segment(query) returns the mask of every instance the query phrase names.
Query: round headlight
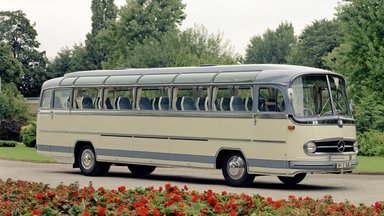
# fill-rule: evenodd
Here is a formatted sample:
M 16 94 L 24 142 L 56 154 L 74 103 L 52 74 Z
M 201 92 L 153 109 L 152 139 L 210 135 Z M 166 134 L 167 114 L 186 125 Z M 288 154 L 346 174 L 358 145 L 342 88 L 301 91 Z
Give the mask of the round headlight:
M 353 147 L 355 152 L 357 153 L 358 151 L 358 143 L 356 142 L 354 142 Z
M 313 142 L 309 142 L 304 145 L 304 150 L 308 153 L 314 153 L 316 151 L 317 147 L 315 143 Z

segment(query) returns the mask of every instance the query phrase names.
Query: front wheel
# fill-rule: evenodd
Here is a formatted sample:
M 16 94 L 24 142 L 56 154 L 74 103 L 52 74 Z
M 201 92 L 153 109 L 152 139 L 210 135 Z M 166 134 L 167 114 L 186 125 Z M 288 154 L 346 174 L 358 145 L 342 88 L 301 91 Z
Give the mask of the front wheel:
M 240 154 L 234 154 L 227 156 L 224 160 L 222 165 L 222 169 L 223 175 L 227 184 L 231 186 L 240 187 L 244 187 L 250 185 L 253 181 L 255 177 L 255 175 L 248 174 L 247 170 L 247 166 L 244 157 Z
M 306 173 L 299 173 L 292 177 L 280 176 L 278 176 L 279 180 L 284 183 L 284 184 L 289 186 L 293 186 L 299 183 L 304 180 L 305 176 L 306 178 Z
M 147 175 L 151 174 L 155 169 L 157 167 L 153 166 L 141 165 L 136 165 L 130 164 L 129 166 L 128 164 L 128 169 L 130 170 L 132 174 L 140 176 Z
M 107 174 L 110 168 L 110 164 L 106 163 L 97 162 L 96 159 L 96 155 L 94 150 L 90 145 L 86 145 L 81 148 L 79 153 L 78 156 L 79 166 L 82 173 L 87 176 L 92 176 L 103 175 Z

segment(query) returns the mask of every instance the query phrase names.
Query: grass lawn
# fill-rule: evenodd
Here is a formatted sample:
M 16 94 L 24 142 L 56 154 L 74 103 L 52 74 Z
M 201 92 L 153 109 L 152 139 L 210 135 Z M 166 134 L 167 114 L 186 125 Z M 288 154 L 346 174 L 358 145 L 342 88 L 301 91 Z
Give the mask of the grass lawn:
M 35 148 L 27 147 L 23 145 L 18 145 L 15 147 L 0 147 L 0 158 L 2 159 L 17 160 L 24 161 L 45 162 L 55 162 L 52 158 L 44 156 L 38 154 Z
M 358 160 L 359 164 L 356 170 L 354 171 L 357 173 L 384 173 L 384 157 L 372 157 L 358 156 Z

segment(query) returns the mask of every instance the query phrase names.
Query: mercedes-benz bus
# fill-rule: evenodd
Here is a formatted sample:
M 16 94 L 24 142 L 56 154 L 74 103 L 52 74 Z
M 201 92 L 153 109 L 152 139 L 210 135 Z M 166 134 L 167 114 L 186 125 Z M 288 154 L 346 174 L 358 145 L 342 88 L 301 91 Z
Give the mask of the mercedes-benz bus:
M 39 153 L 53 157 L 59 162 L 73 164 L 74 169 L 79 167 L 82 173 L 89 176 L 106 174 L 111 165 L 126 165 L 134 175 L 146 175 L 152 173 L 156 167 L 184 167 L 221 169 L 226 183 L 232 186 L 248 186 L 257 175 L 275 175 L 285 184 L 293 185 L 302 181 L 308 173 L 336 173 L 351 172 L 357 165 L 356 155 L 358 150 L 355 127 L 350 105 L 346 92 L 346 81 L 341 75 L 330 71 L 301 66 L 279 65 L 269 65 L 243 65 L 105 70 L 74 72 L 47 81 L 42 85 L 37 121 L 37 148 Z

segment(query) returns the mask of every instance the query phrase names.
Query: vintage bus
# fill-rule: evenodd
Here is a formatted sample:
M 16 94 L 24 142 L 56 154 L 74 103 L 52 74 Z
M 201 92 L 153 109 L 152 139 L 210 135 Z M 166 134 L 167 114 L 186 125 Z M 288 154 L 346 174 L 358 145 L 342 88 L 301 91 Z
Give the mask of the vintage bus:
M 271 65 L 238 65 L 137 69 L 100 70 L 69 73 L 61 77 L 46 81 L 42 87 L 37 122 L 37 148 L 39 153 L 54 157 L 57 161 L 72 164 L 74 168 L 79 167 L 82 173 L 89 176 L 106 174 L 111 165 L 126 165 L 134 175 L 146 175 L 151 173 L 159 166 L 185 167 L 221 169 L 226 183 L 232 186 L 245 186 L 250 184 L 256 175 L 276 175 L 284 184 L 293 185 L 302 181 L 308 173 L 336 173 L 351 172 L 357 165 L 356 155 L 358 150 L 355 127 L 350 105 L 346 93 L 346 82 L 340 74 L 309 67 L 269 64 Z

